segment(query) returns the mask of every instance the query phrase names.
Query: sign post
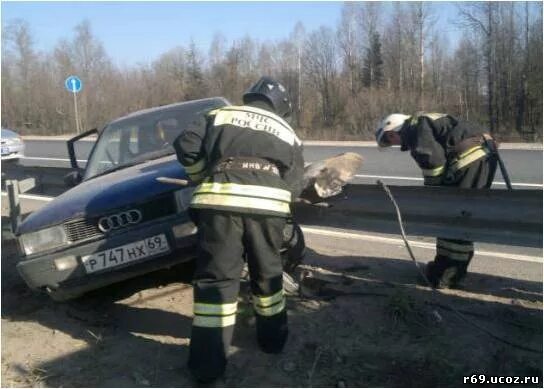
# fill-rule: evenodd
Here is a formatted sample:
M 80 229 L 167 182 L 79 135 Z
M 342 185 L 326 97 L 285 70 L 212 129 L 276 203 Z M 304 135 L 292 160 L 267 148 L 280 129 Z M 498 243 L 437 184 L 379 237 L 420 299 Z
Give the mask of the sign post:
M 79 134 L 81 130 L 80 128 L 80 124 L 78 111 L 77 100 L 77 93 L 82 90 L 83 84 L 81 80 L 76 76 L 69 76 L 65 81 L 65 86 L 67 90 L 73 93 L 74 103 L 75 114 L 76 128 L 77 133 Z

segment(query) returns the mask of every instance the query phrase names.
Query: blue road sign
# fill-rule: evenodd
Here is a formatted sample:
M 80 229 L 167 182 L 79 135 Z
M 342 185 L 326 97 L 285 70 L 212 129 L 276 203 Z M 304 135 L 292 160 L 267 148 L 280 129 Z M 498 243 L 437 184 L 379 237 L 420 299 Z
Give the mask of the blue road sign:
M 76 76 L 69 76 L 65 81 L 65 86 L 67 90 L 73 93 L 77 93 L 81 91 L 83 87 L 83 84 L 81 80 Z

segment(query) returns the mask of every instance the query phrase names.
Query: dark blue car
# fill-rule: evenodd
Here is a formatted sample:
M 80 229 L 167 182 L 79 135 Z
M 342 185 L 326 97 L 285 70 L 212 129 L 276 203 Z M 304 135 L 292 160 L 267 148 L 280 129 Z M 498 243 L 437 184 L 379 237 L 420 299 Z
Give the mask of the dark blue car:
M 156 177 L 186 178 L 186 174 L 176 158 L 171 142 L 202 112 L 230 104 L 222 98 L 210 98 L 139 111 L 111 122 L 100 131 L 92 130 L 67 142 L 74 171 L 66 178 L 73 187 L 24 220 L 17 232 L 23 258 L 16 267 L 30 288 L 46 290 L 54 299 L 63 300 L 76 297 L 89 290 L 192 259 L 196 229 L 186 213 L 193 189 L 159 182 Z M 74 151 L 74 142 L 97 131 L 98 137 L 84 170 L 78 167 Z

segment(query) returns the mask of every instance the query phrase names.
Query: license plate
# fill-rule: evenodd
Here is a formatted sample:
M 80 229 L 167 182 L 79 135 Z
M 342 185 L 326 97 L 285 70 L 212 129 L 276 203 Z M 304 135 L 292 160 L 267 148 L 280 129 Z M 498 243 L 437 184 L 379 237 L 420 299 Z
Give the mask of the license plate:
M 83 262 L 87 273 L 91 273 L 105 269 L 111 268 L 152 256 L 170 251 L 167 240 L 164 234 L 153 236 L 140 241 L 135 242 L 82 257 Z
M 9 154 L 10 152 L 9 148 L 7 147 L 1 147 L 1 153 L 2 155 Z

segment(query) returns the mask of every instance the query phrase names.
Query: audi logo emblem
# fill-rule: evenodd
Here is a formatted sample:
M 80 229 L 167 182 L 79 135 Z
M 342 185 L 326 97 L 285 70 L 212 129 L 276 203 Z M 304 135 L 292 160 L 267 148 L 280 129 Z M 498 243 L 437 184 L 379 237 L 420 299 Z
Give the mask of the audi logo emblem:
M 103 217 L 99 219 L 98 224 L 98 228 L 104 233 L 130 225 L 139 223 L 142 219 L 142 214 L 139 210 L 134 209 L 122 212 L 121 212 Z

